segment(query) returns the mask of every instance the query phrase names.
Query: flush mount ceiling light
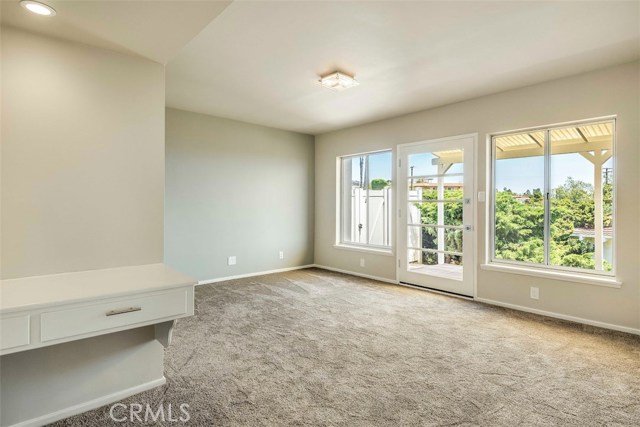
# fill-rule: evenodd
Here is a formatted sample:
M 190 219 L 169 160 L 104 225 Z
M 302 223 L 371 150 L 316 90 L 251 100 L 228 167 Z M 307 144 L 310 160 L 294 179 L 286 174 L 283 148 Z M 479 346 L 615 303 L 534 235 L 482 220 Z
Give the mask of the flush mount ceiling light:
M 33 13 L 44 16 L 55 16 L 57 12 L 53 8 L 45 4 L 36 1 L 28 0 L 20 0 L 20 5 L 24 8 Z
M 348 75 L 338 71 L 336 71 L 323 77 L 319 80 L 320 84 L 324 87 L 335 90 L 342 90 L 357 86 L 359 84 L 354 77 Z

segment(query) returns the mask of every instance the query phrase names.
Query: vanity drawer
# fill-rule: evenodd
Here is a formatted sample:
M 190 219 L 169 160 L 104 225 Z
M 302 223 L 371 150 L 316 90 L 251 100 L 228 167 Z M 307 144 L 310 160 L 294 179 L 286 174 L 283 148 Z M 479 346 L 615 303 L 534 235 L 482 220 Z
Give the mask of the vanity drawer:
M 8 317 L 4 317 L 0 319 L 0 350 L 5 350 L 30 344 L 30 316 L 28 315 L 23 315 Z
M 173 291 L 154 295 L 114 300 L 97 304 L 68 309 L 46 312 L 41 314 L 41 338 L 43 342 L 115 329 L 125 329 L 143 323 L 170 317 L 174 318 L 188 315 L 188 303 L 189 293 L 187 289 Z

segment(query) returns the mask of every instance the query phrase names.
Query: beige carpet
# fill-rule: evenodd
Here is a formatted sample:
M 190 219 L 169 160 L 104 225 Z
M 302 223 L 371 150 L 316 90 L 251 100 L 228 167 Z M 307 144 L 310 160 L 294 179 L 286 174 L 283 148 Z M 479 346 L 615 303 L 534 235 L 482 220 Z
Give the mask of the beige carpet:
M 123 402 L 177 407 L 184 402 L 189 405 L 190 420 L 187 424 L 164 422 L 156 425 L 264 426 L 640 426 L 640 337 L 567 323 L 426 292 L 315 269 L 311 269 L 197 287 L 195 317 L 180 320 L 174 332 L 174 342 L 165 355 L 168 385 L 130 398 Z M 61 422 L 56 426 L 137 425 L 142 424 L 110 422 L 108 406 Z

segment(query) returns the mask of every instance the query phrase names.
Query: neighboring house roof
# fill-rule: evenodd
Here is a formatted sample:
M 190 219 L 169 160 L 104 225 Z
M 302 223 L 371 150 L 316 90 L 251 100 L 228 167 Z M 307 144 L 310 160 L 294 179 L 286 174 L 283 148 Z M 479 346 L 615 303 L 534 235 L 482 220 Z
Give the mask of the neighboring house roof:
M 583 238 L 595 238 L 595 229 L 583 228 L 575 228 L 573 231 L 572 236 Z M 609 239 L 613 238 L 613 227 L 604 227 L 603 234 L 605 239 Z

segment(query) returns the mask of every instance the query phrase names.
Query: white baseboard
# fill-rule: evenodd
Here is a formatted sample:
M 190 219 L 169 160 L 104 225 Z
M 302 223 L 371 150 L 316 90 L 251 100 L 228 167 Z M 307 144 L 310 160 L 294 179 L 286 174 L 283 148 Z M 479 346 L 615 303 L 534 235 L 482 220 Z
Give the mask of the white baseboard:
M 640 335 L 640 329 L 633 328 L 586 319 L 542 310 L 493 300 L 476 297 L 475 301 L 488 304 L 540 315 L 573 322 L 596 327 L 618 331 L 638 335 Z
M 441 295 L 450 297 L 457 298 L 469 301 L 473 301 L 475 299 L 471 296 L 468 296 L 442 291 L 435 289 L 419 286 L 408 284 L 409 283 L 398 282 L 397 284 L 401 286 L 410 288 L 423 291 L 434 293 Z
M 537 309 L 493 300 L 476 297 L 474 301 L 540 315 L 592 326 L 638 335 L 640 335 L 640 329 L 638 329 L 601 322 Z M 399 281 L 377 276 L 316 264 L 306 265 L 279 269 L 239 275 L 199 281 L 198 285 L 208 284 L 269 274 L 316 267 L 322 269 L 365 278 L 382 282 L 410 287 L 421 290 L 430 291 L 430 290 L 399 283 Z M 442 294 L 449 295 L 447 293 Z
M 131 396 L 160 386 L 166 384 L 166 378 L 164 377 L 155 380 L 95 399 L 54 412 L 14 424 L 8 427 L 37 427 L 49 424 L 56 421 L 66 418 L 110 404 Z
M 633 328 L 617 325 L 556 313 L 498 301 L 476 297 L 471 300 L 492 305 L 499 306 L 516 310 L 578 323 L 632 334 L 640 335 L 640 329 Z M 375 280 L 393 284 L 397 284 L 425 291 L 439 293 L 438 291 L 413 286 L 398 282 L 398 281 L 376 276 L 345 270 L 316 264 L 315 267 L 328 270 Z M 441 293 L 448 296 L 456 296 L 446 293 Z M 468 298 L 461 297 L 463 300 Z
M 347 270 L 340 269 L 317 264 L 315 264 L 314 267 L 331 271 L 352 275 L 369 279 L 388 283 L 395 284 L 400 283 L 396 280 L 389 279 L 387 278 L 360 273 Z
M 231 276 L 198 281 L 197 285 L 203 285 L 215 283 L 232 280 L 252 277 L 265 275 L 284 272 L 303 269 L 315 267 L 315 264 L 311 264 L 307 265 L 297 266 L 272 270 L 257 272 Z

